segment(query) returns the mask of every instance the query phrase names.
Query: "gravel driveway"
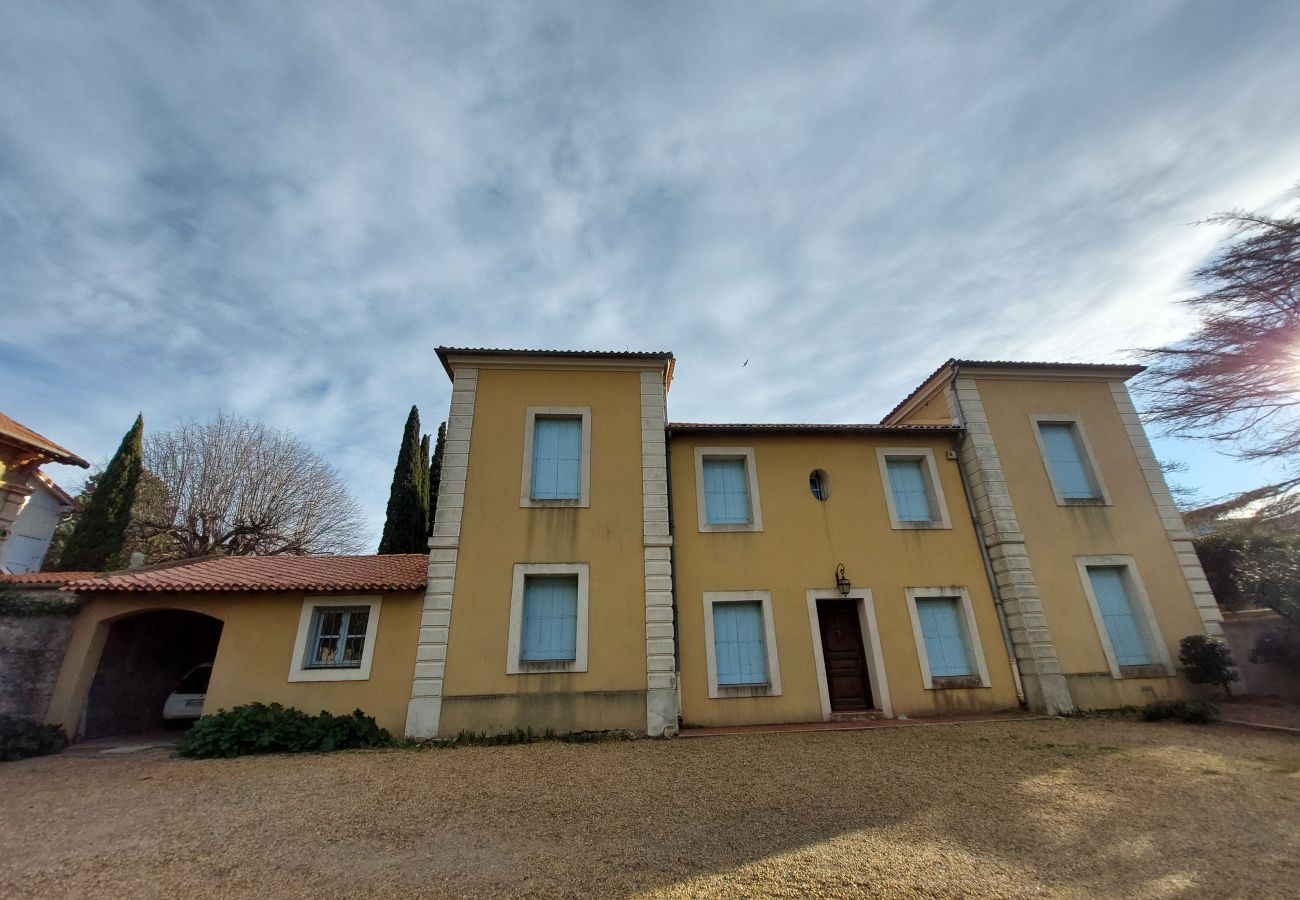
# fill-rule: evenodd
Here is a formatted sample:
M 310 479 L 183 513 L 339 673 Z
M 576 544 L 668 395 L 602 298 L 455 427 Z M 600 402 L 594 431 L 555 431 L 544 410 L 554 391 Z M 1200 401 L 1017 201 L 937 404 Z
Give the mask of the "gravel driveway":
M 174 761 L 159 751 L 116 757 L 54 757 L 0 765 L 0 897 L 227 897 L 765 895 L 980 897 L 1281 896 L 1300 886 L 1300 739 L 1261 731 L 1106 720 L 1041 720 L 853 732 L 788 734 L 578 745 L 547 743 L 514 747 L 365 752 L 210 761 Z

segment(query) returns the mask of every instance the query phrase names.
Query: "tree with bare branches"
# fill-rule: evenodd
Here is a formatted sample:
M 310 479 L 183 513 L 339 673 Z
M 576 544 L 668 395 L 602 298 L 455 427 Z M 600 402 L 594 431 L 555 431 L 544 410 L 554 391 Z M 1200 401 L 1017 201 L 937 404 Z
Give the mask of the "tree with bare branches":
M 362 553 L 363 525 L 359 506 L 331 464 L 293 435 L 235 415 L 220 413 L 205 422 L 185 422 L 170 431 L 151 434 L 145 441 L 144 465 L 165 487 L 148 507 L 136 513 L 145 534 L 168 539 L 171 558 L 186 558 L 211 554 L 244 555 L 300 555 Z
M 1146 351 L 1153 363 L 1138 385 L 1146 400 L 1146 418 L 1173 434 L 1206 438 L 1228 446 L 1243 458 L 1296 460 L 1300 450 L 1300 217 L 1277 217 L 1237 210 L 1214 217 L 1208 222 L 1233 228 L 1230 242 L 1213 260 L 1195 272 L 1194 279 L 1205 291 L 1185 301 L 1200 317 L 1199 327 L 1189 338 L 1175 345 Z

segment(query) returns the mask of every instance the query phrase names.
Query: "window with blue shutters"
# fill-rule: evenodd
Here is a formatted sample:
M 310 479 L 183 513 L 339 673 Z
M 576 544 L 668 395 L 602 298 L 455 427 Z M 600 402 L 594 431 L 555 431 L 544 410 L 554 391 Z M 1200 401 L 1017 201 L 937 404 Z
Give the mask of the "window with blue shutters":
M 531 498 L 539 500 L 576 500 L 580 498 L 581 486 L 582 418 L 555 418 L 538 416 L 534 421 L 531 474 Z
M 1038 426 L 1044 455 L 1056 490 L 1061 499 L 1072 500 L 1099 499 L 1100 493 L 1087 463 L 1077 427 L 1072 423 L 1039 422 Z
M 968 676 L 975 674 L 971 664 L 970 653 L 962 622 L 963 614 L 961 598 L 943 597 L 924 598 L 918 597 L 915 601 L 917 616 L 924 643 L 930 673 L 932 677 L 945 677 Z
M 926 461 L 919 459 L 890 458 L 886 463 L 896 516 L 900 522 L 928 522 L 934 519 L 924 466 Z
M 520 645 L 520 661 L 553 661 L 574 660 L 576 655 L 578 591 L 578 575 L 526 576 L 524 593 Z
M 1099 612 L 1118 666 L 1144 666 L 1153 663 L 1145 631 L 1136 612 L 1134 603 L 1125 578 L 1124 566 L 1090 566 L 1087 570 Z
M 747 524 L 751 522 L 751 512 L 746 465 L 746 459 L 706 458 L 702 463 L 707 524 L 714 525 Z
M 712 607 L 717 681 L 718 685 L 759 685 L 768 683 L 767 658 L 764 635 L 765 630 L 761 602 L 716 602 Z

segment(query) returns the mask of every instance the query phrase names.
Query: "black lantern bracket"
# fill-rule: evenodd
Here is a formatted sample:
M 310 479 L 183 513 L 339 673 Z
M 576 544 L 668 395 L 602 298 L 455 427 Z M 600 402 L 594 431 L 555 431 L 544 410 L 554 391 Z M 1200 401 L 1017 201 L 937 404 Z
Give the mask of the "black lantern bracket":
M 846 574 L 844 565 L 841 563 L 836 567 L 835 578 L 836 588 L 841 595 L 847 598 L 851 590 L 852 585 Z

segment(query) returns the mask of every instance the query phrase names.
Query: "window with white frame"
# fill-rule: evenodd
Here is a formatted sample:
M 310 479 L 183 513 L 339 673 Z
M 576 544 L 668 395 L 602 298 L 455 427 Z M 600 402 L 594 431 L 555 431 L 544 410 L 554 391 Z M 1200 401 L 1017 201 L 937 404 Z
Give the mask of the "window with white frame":
M 523 471 L 520 506 L 528 507 L 562 506 L 573 507 L 589 507 L 590 480 L 591 412 L 587 407 L 529 407 L 526 414 Z
M 1045 467 L 1058 504 L 1065 505 L 1105 504 L 1108 498 L 1094 463 L 1081 423 L 1075 418 L 1057 415 L 1036 415 L 1031 417 Z
M 770 592 L 765 591 L 743 591 L 739 592 L 708 592 L 704 594 L 704 614 L 709 698 L 751 696 L 777 696 L 781 694 L 781 687 Z
M 369 614 L 369 607 L 317 607 L 313 612 L 311 631 L 303 663 L 304 668 L 359 668 L 362 658 Z
M 989 686 L 988 672 L 984 658 L 969 591 L 961 586 L 927 588 L 909 588 L 906 592 L 918 658 L 921 667 L 924 687 L 929 689 Z
M 696 447 L 695 454 L 698 520 L 700 532 L 762 531 L 762 522 L 754 448 L 706 448 Z
M 584 563 L 536 564 L 519 563 L 514 566 L 507 651 L 507 675 L 543 672 L 585 672 L 587 668 L 587 632 L 589 585 L 589 565 Z
M 1172 662 L 1164 645 L 1154 613 L 1131 557 L 1119 555 L 1079 557 L 1077 562 L 1086 595 L 1095 620 L 1108 665 L 1114 677 L 1159 677 L 1173 674 Z
M 891 525 L 895 529 L 951 528 L 949 516 L 933 453 L 930 448 L 877 448 L 877 454 Z
M 357 598 L 308 598 L 304 601 L 288 681 L 365 680 L 369 678 L 373 657 L 381 602 L 379 598 L 361 597 Z

